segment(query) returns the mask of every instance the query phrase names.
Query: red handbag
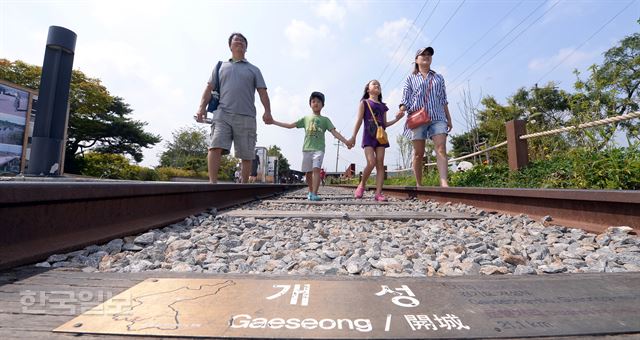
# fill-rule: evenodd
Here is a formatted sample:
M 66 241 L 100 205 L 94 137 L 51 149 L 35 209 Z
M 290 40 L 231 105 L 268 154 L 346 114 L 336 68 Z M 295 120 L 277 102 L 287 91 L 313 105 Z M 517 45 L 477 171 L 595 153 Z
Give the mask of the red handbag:
M 418 110 L 410 113 L 407 118 L 406 125 L 409 129 L 414 129 L 422 125 L 429 124 L 431 121 L 430 115 L 427 110 L 426 106 L 428 102 L 428 97 L 430 93 L 432 85 L 433 75 L 431 79 L 430 78 L 428 89 L 426 95 L 425 107 Z

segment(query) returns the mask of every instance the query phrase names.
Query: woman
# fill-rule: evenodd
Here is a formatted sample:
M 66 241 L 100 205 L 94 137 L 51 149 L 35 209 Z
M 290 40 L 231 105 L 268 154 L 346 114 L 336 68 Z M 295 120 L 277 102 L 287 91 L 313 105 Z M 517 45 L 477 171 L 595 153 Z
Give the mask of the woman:
M 409 75 L 404 84 L 402 100 L 400 107 L 401 112 L 407 111 L 408 115 L 425 107 L 431 119 L 431 122 L 417 127 L 412 130 L 412 140 L 414 152 L 413 163 L 413 168 L 417 186 L 422 186 L 422 170 L 426 139 L 429 138 L 434 142 L 441 187 L 448 187 L 447 175 L 446 138 L 452 127 L 445 87 L 444 78 L 431 69 L 432 58 L 434 51 L 432 47 L 426 47 L 417 51 L 414 61 L 414 71 Z

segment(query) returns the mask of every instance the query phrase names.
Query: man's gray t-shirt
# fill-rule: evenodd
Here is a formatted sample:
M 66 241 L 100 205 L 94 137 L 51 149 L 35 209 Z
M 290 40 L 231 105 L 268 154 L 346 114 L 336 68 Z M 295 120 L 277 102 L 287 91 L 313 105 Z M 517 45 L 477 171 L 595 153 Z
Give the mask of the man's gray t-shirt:
M 220 68 L 220 100 L 218 110 L 228 113 L 252 116 L 256 117 L 255 98 L 255 91 L 259 88 L 266 88 L 265 82 L 259 68 L 251 64 L 245 59 L 235 62 L 230 60 L 223 62 Z M 215 67 L 209 79 L 210 84 L 215 84 Z

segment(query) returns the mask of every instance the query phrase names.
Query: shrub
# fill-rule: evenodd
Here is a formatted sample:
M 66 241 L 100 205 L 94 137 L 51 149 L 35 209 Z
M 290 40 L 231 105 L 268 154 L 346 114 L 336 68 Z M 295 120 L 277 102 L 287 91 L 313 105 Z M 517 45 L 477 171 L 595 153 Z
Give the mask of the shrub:
M 83 156 L 83 165 L 81 170 L 81 174 L 84 175 L 98 178 L 119 179 L 127 179 L 128 175 L 128 169 L 131 167 L 127 158 L 122 155 L 116 154 L 109 154 L 90 152 Z
M 499 187 L 522 188 L 562 188 L 585 189 L 612 189 L 635 190 L 640 189 L 640 153 L 637 146 L 632 146 L 625 148 L 612 148 L 603 153 L 580 148 L 572 149 L 564 155 L 555 155 L 546 159 L 531 162 L 527 167 L 515 172 L 511 172 L 506 164 L 478 165 L 467 171 L 463 172 L 449 173 L 449 185 L 460 187 Z M 439 186 L 438 173 L 436 167 L 431 167 L 425 170 L 422 183 L 427 186 Z M 384 183 L 388 185 L 416 185 L 413 176 L 391 178 Z

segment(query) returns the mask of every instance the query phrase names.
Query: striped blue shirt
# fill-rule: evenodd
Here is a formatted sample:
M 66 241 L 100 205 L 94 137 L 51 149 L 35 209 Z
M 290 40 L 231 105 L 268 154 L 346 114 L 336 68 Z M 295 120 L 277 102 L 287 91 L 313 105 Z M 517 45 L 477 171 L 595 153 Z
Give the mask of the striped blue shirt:
M 448 104 L 446 93 L 444 78 L 439 74 L 432 70 L 430 70 L 425 80 L 420 73 L 408 75 L 403 88 L 403 92 L 401 104 L 405 105 L 408 114 L 424 107 L 427 100 L 426 96 L 426 92 L 429 86 L 429 81 L 433 80 L 428 98 L 427 109 L 430 115 L 432 121 L 448 121 L 443 107 Z

